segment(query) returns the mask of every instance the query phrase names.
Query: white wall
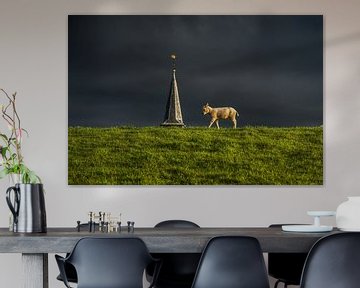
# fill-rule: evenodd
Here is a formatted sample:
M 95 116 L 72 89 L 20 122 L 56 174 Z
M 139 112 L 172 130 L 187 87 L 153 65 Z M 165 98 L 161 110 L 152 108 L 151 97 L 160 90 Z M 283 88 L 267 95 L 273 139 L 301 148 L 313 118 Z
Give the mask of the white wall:
M 26 161 L 42 178 L 46 188 L 48 226 L 73 226 L 78 219 L 85 220 L 88 210 L 103 210 L 123 213 L 125 220 L 134 220 L 137 226 L 151 226 L 165 218 L 184 218 L 196 221 L 202 226 L 265 226 L 277 222 L 308 222 L 312 220 L 306 215 L 306 210 L 333 210 L 349 195 L 360 195 L 358 187 L 360 171 L 360 131 L 359 127 L 360 119 L 360 56 L 360 1 L 356 0 L 291 0 L 239 0 L 184 0 L 180 1 L 162 0 L 103 0 L 0 0 L 0 87 L 18 92 L 18 103 L 23 125 L 31 134 L 24 144 Z M 72 187 L 67 185 L 67 14 L 323 14 L 325 23 L 324 111 L 325 119 L 325 185 L 321 187 L 232 186 L 214 187 L 209 186 L 199 187 L 184 186 L 146 187 L 108 187 L 104 186 Z M 3 287 L 20 287 L 20 256 L 1 254 L 0 259 L 0 277 Z M 8 225 L 8 209 L 5 203 L 5 188 L 9 185 L 4 179 L 0 184 L 3 196 L 0 206 L 0 226 Z M 50 265 L 50 287 L 62 287 L 54 278 L 57 272 L 52 254 L 49 259 Z M 334 219 L 326 222 L 334 225 Z

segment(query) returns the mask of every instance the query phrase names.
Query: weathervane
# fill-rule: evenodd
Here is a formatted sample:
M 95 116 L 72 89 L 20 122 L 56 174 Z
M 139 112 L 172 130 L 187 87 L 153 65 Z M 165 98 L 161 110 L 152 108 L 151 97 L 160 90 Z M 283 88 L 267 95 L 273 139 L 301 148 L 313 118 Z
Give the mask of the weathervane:
M 170 56 L 172 60 L 173 66 L 174 71 L 176 68 L 176 55 L 175 54 L 171 54 L 171 56 Z

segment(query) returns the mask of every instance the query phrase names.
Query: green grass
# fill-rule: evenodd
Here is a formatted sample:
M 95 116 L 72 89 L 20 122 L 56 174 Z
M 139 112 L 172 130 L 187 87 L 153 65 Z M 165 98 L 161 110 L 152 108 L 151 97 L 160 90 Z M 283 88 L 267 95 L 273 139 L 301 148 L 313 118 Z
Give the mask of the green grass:
M 168 185 L 172 184 L 183 185 L 222 185 L 226 184 L 241 185 L 323 185 L 323 127 L 298 127 L 286 128 L 248 127 L 236 129 L 180 128 L 152 127 L 139 128 L 127 127 L 101 128 L 69 127 L 68 134 L 68 184 L 73 185 Z

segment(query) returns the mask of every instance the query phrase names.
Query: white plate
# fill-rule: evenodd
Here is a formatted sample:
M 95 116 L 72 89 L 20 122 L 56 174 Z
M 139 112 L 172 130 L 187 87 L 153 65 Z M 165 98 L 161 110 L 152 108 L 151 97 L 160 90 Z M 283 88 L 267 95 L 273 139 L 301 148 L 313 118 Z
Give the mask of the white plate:
M 336 214 L 336 212 L 334 211 L 309 211 L 306 213 L 310 216 L 319 216 L 317 217 L 324 216 L 335 216 Z
M 282 228 L 283 231 L 290 232 L 328 232 L 332 231 L 333 227 L 332 226 L 328 226 L 320 225 L 322 226 L 308 225 L 283 225 Z

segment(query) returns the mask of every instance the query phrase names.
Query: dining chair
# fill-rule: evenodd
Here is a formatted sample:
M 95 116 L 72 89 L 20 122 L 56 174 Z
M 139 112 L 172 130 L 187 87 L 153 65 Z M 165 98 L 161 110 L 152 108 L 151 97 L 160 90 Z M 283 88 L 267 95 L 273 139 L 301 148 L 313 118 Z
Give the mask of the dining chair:
M 269 288 L 269 285 L 266 268 L 260 245 L 256 238 L 245 236 L 220 236 L 211 239 L 204 250 L 196 273 L 192 288 Z
M 159 288 L 190 288 L 192 284 L 196 271 L 201 255 L 200 253 L 156 253 L 158 254 L 151 254 L 158 259 L 161 259 L 162 263 L 161 269 L 154 287 Z M 155 226 L 156 229 L 171 228 L 169 229 L 184 228 L 192 228 L 196 229 L 201 227 L 195 223 L 187 220 L 167 220 L 157 223 Z M 152 264 L 147 270 L 147 278 L 151 280 L 153 273 L 153 269 Z
M 268 253 L 268 274 L 277 280 L 274 285 L 274 288 L 277 288 L 280 283 L 283 283 L 284 287 L 285 288 L 289 285 L 300 285 L 300 281 L 302 272 L 307 255 L 307 253 Z M 281 228 L 282 225 L 289 225 L 287 224 L 273 224 L 268 227 L 271 228 Z
M 75 269 L 74 266 L 69 263 L 65 262 L 64 264 L 64 268 L 65 272 L 68 282 L 75 283 L 77 283 L 77 274 Z M 83 223 L 79 225 L 81 229 L 89 229 L 89 224 L 87 223 Z M 56 278 L 58 280 L 63 282 L 63 279 L 60 273 Z M 97 229 L 99 228 L 99 224 L 97 223 L 95 223 L 95 228 Z M 66 256 L 67 258 L 69 255 L 69 253 L 67 253 Z
M 306 261 L 301 280 L 300 288 L 356 288 L 360 287 L 360 232 L 348 232 L 346 233 L 338 233 L 323 237 L 314 244 L 310 251 Z
M 95 287 L 108 288 L 143 288 L 143 274 L 147 266 L 152 263 L 156 262 L 159 264 L 155 266 L 154 279 L 155 282 L 160 266 L 160 262 L 152 258 L 144 242 L 138 238 L 93 238 L 89 237 L 80 239 L 68 257 L 64 258 L 58 255 L 55 256 L 61 276 L 66 287 L 70 287 L 65 270 L 65 263 L 69 263 L 74 266 L 77 274 L 77 288 L 91 288 Z M 152 282 L 149 287 L 154 287 Z

